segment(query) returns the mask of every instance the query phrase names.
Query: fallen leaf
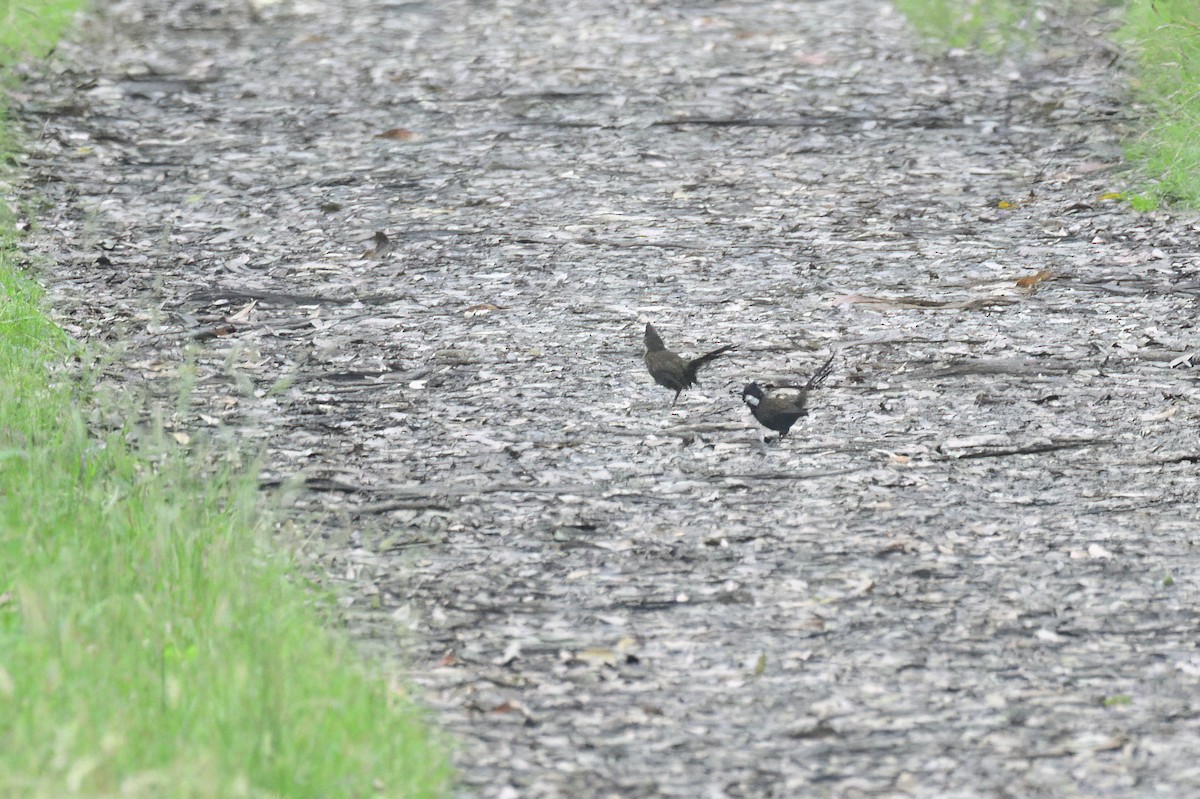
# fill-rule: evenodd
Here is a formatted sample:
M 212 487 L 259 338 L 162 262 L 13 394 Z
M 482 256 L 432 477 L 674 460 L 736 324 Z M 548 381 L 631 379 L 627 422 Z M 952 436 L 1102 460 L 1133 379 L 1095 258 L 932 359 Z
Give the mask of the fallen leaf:
M 1170 420 L 1176 413 L 1178 409 L 1175 405 L 1161 411 L 1145 414 L 1140 417 L 1140 421 L 1145 422 L 1158 422 Z
M 877 449 L 872 451 L 874 452 L 887 457 L 891 462 L 898 464 L 907 464 L 911 462 L 911 457 L 909 456 L 881 449 Z
M 505 714 L 515 712 L 520 713 L 528 718 L 531 715 L 527 708 L 519 701 L 509 699 L 491 708 L 491 712 Z
M 250 315 L 258 303 L 258 299 L 253 299 L 242 308 L 233 314 L 226 317 L 226 322 L 237 322 L 239 323 L 248 321 Z
M 493 311 L 502 310 L 499 306 L 487 303 L 469 306 L 464 312 L 464 317 L 469 318 L 485 315 Z
M 1001 434 L 980 434 L 978 435 L 947 439 L 939 445 L 939 450 L 943 451 L 952 450 L 972 449 L 984 447 L 995 447 L 1009 445 L 1012 441 L 1008 436 Z
M 1052 278 L 1054 274 L 1048 270 L 1040 270 L 1039 272 L 1021 278 L 1016 281 L 1016 285 L 1021 288 L 1032 288 L 1043 282 Z
M 602 647 L 590 647 L 575 653 L 574 660 L 594 666 L 616 666 L 618 661 L 617 653 L 610 649 Z
M 402 141 L 413 141 L 419 139 L 420 135 L 410 130 L 403 128 L 395 128 L 383 132 L 376 135 L 375 138 L 379 138 Z

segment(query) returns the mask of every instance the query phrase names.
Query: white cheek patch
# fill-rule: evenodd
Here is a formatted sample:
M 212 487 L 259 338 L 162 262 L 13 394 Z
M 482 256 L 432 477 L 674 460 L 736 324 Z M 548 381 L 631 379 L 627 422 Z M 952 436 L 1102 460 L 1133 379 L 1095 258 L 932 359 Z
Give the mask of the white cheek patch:
M 758 407 L 760 404 L 760 399 L 753 395 L 747 395 L 744 399 L 745 402 L 753 407 Z

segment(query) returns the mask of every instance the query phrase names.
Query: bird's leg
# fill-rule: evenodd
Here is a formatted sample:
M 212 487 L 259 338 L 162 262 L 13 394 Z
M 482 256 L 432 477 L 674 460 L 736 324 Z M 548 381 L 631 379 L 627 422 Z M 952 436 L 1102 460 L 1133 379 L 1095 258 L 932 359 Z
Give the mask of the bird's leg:
M 676 393 L 672 403 L 672 407 L 673 409 L 676 405 L 682 390 L 683 389 L 679 389 Z

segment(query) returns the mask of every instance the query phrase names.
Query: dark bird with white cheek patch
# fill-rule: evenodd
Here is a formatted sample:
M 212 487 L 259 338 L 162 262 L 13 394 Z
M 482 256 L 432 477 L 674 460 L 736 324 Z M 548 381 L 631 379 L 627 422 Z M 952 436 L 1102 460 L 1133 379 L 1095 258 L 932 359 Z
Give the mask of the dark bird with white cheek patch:
M 686 361 L 677 354 L 667 349 L 664 343 L 652 324 L 647 323 L 644 335 L 646 351 L 644 358 L 645 365 L 656 383 L 676 392 L 671 406 L 674 406 L 683 390 L 699 383 L 698 378 L 698 370 L 710 361 L 733 349 L 735 345 L 727 345 L 691 360 Z
M 829 375 L 834 357 L 832 354 L 827 361 L 812 376 L 804 386 L 762 386 L 753 382 L 746 385 L 742 393 L 742 399 L 749 407 L 754 417 L 761 425 L 780 434 L 779 439 L 785 437 L 795 422 L 808 413 L 806 402 L 808 393 L 819 386 Z

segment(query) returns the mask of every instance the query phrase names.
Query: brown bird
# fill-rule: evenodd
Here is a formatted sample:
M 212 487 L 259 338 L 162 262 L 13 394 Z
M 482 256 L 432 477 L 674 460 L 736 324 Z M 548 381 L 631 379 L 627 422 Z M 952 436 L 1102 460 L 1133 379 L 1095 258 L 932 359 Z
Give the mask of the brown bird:
M 699 383 L 697 374 L 700 368 L 710 361 L 733 349 L 735 345 L 727 345 L 687 362 L 677 354 L 667 349 L 664 343 L 652 324 L 647 323 L 644 336 L 646 351 L 644 358 L 645 365 L 657 384 L 675 391 L 672 407 L 677 403 L 680 393 L 685 389 Z

